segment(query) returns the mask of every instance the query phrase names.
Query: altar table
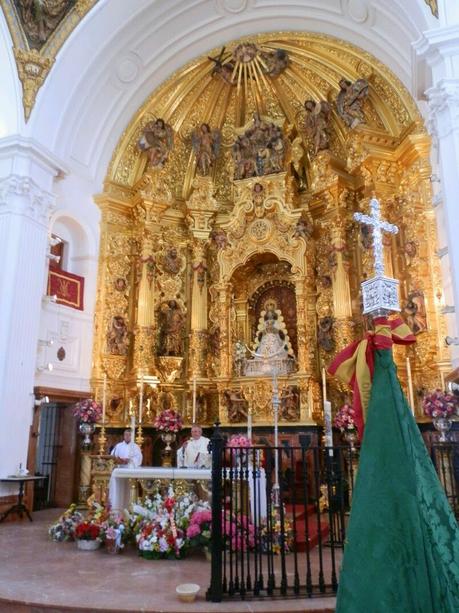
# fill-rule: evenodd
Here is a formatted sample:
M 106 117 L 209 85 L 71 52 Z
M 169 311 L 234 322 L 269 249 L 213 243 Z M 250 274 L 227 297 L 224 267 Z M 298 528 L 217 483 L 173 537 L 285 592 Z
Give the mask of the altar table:
M 151 490 L 162 481 L 179 482 L 181 486 L 184 481 L 195 481 L 201 484 L 211 480 L 211 469 L 206 469 L 159 467 L 140 467 L 136 468 L 121 467 L 113 469 L 109 488 L 111 505 L 114 510 L 119 511 L 128 508 L 130 503 L 135 501 L 136 497 L 137 483 L 140 483 L 145 491 Z
M 147 493 L 158 487 L 160 482 L 171 482 L 173 488 L 175 483 L 175 493 L 179 495 L 179 489 L 183 489 L 183 482 L 189 482 L 189 490 L 196 484 L 200 485 L 206 493 L 210 489 L 211 473 L 210 469 L 151 467 L 140 467 L 136 468 L 121 467 L 113 469 L 109 489 L 110 502 L 113 510 L 121 511 L 129 507 L 130 503 L 135 502 L 137 497 L 137 486 L 138 482 Z M 262 469 L 256 469 L 255 479 L 251 468 L 248 472 L 248 485 L 252 518 L 257 510 L 261 518 L 265 518 L 267 513 L 266 484 L 266 472 Z M 232 469 L 232 476 L 230 473 L 231 469 L 224 469 L 222 479 L 227 481 L 231 478 L 235 481 L 245 480 L 247 471 L 242 471 L 238 469 Z M 255 509 L 255 486 L 256 490 L 257 509 Z

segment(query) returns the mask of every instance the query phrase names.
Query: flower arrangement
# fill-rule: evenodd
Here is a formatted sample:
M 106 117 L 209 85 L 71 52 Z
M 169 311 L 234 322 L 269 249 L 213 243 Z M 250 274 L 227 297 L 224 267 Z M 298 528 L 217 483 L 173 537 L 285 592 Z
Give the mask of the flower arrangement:
M 248 448 L 252 446 L 252 442 L 249 438 L 242 434 L 233 434 L 227 443 L 227 446 L 231 448 Z
M 356 432 L 356 425 L 354 421 L 355 412 L 350 404 L 345 403 L 338 411 L 335 416 L 333 422 L 334 427 L 338 428 L 342 433 L 351 432 Z
M 58 519 L 49 529 L 48 533 L 52 539 L 57 542 L 72 541 L 75 539 L 75 532 L 76 528 L 83 520 L 83 516 L 80 512 L 76 511 L 76 504 L 72 504 Z
M 222 521 L 225 544 L 233 551 L 245 551 L 254 547 L 255 545 L 255 526 L 250 521 L 247 515 L 235 515 L 226 511 L 223 516 L 223 521 Z
M 139 550 L 139 554 L 148 559 L 173 558 L 181 558 L 192 545 L 191 538 L 186 535 L 191 522 L 192 515 L 196 514 L 195 521 L 201 520 L 205 517 L 204 512 L 210 517 L 210 508 L 209 503 L 201 501 L 193 494 L 175 498 L 171 488 L 167 497 L 163 498 L 160 494 L 150 497 L 146 497 L 141 504 L 134 505 L 130 517 L 130 525 Z
M 212 515 L 210 509 L 196 510 L 191 516 L 189 525 L 186 532 L 186 535 L 192 547 L 206 547 L 209 545 L 211 538 L 211 523 Z
M 80 540 L 93 541 L 101 537 L 101 528 L 98 524 L 91 521 L 83 521 L 77 525 L 75 529 L 75 539 Z
M 432 418 L 445 418 L 450 416 L 455 413 L 457 405 L 457 398 L 451 394 L 445 393 L 441 389 L 437 389 L 424 397 L 423 404 L 424 413 Z
M 166 409 L 161 412 L 156 418 L 154 423 L 154 427 L 161 431 L 166 432 L 177 432 L 181 430 L 183 426 L 182 418 L 180 414 L 175 411 L 171 409 Z
M 287 518 L 284 511 L 284 520 L 282 525 L 279 509 L 273 508 L 271 538 L 271 543 L 269 543 L 269 535 L 268 524 L 266 523 L 262 525 L 260 533 L 262 552 L 267 553 L 270 549 L 274 555 L 279 555 L 282 550 L 282 545 L 285 553 L 289 553 L 292 549 L 293 541 L 293 531 L 291 523 Z
M 127 526 L 127 519 L 120 514 L 110 512 L 105 520 L 101 525 L 101 534 L 107 548 L 107 550 L 115 552 L 124 548 L 125 544 L 129 539 L 130 532 Z
M 91 399 L 85 399 L 75 404 L 73 413 L 74 417 L 78 418 L 80 422 L 93 424 L 97 422 L 101 419 L 102 415 L 102 408 L 101 404 Z

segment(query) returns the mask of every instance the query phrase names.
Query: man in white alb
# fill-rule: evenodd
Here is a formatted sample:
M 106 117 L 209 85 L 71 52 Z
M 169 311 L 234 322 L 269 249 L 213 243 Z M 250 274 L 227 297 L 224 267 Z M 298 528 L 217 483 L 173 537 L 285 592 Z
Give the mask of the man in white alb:
M 139 446 L 134 441 L 131 448 L 131 438 L 132 434 L 130 429 L 126 429 L 123 434 L 123 441 L 122 441 L 115 445 L 110 454 L 116 458 L 116 463 L 122 465 L 128 465 L 131 459 L 131 452 L 132 454 L 132 465 L 136 468 L 142 464 L 142 452 Z
M 123 434 L 123 440 L 114 446 L 111 452 L 115 459 L 115 461 L 119 468 L 124 467 L 128 467 L 132 458 L 132 467 L 136 468 L 140 466 L 143 458 L 141 449 L 134 441 L 131 446 L 131 438 L 132 434 L 130 429 L 126 429 Z M 112 476 L 109 483 L 109 501 L 114 510 L 121 511 L 124 509 L 119 508 L 116 501 L 128 499 L 129 495 L 128 491 L 129 479 L 116 479 Z
M 203 436 L 201 426 L 194 424 L 191 429 L 191 438 L 183 443 L 182 447 L 179 448 L 177 452 L 177 466 L 180 468 L 184 467 L 189 468 L 210 468 L 210 454 L 208 450 L 209 439 Z

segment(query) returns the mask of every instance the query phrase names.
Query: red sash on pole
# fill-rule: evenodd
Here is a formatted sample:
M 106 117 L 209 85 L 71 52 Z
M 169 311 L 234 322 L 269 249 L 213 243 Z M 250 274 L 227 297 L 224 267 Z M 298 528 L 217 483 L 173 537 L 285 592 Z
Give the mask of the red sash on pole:
M 361 439 L 363 438 L 364 426 L 371 390 L 374 366 L 374 351 L 378 349 L 390 349 L 394 343 L 406 345 L 414 343 L 416 339 L 413 333 L 400 317 L 390 320 L 385 317 L 378 317 L 374 319 L 375 331 L 368 332 L 363 340 L 354 342 L 338 354 L 328 368 L 329 374 L 337 376 L 340 380 L 352 387 L 353 393 L 353 408 L 355 412 L 355 422 Z

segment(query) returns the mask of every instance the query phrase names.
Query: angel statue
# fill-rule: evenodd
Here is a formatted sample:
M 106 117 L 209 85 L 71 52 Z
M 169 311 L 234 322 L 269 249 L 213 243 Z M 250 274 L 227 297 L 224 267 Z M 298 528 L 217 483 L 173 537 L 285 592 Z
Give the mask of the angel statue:
M 212 130 L 207 123 L 203 123 L 201 126 L 196 128 L 192 134 L 192 146 L 196 156 L 197 169 L 199 173 L 204 176 L 208 176 L 216 160 L 220 149 L 221 135 L 220 131 L 215 129 Z
M 327 101 L 322 101 L 316 102 L 313 100 L 305 100 L 304 107 L 306 111 L 305 127 L 308 137 L 312 140 L 314 152 L 316 154 L 321 150 L 329 149 L 329 133 L 328 129 L 331 111 L 331 107 Z
M 348 127 L 352 129 L 364 121 L 364 115 L 362 109 L 362 105 L 368 94 L 369 83 L 364 79 L 358 79 L 353 83 L 343 78 L 339 81 L 340 91 L 337 97 L 336 104 L 338 113 Z
M 139 149 L 148 153 L 150 165 L 155 168 L 163 168 L 173 147 L 173 128 L 162 119 L 158 117 L 155 121 L 151 121 L 144 127 L 142 135 L 138 142 Z

